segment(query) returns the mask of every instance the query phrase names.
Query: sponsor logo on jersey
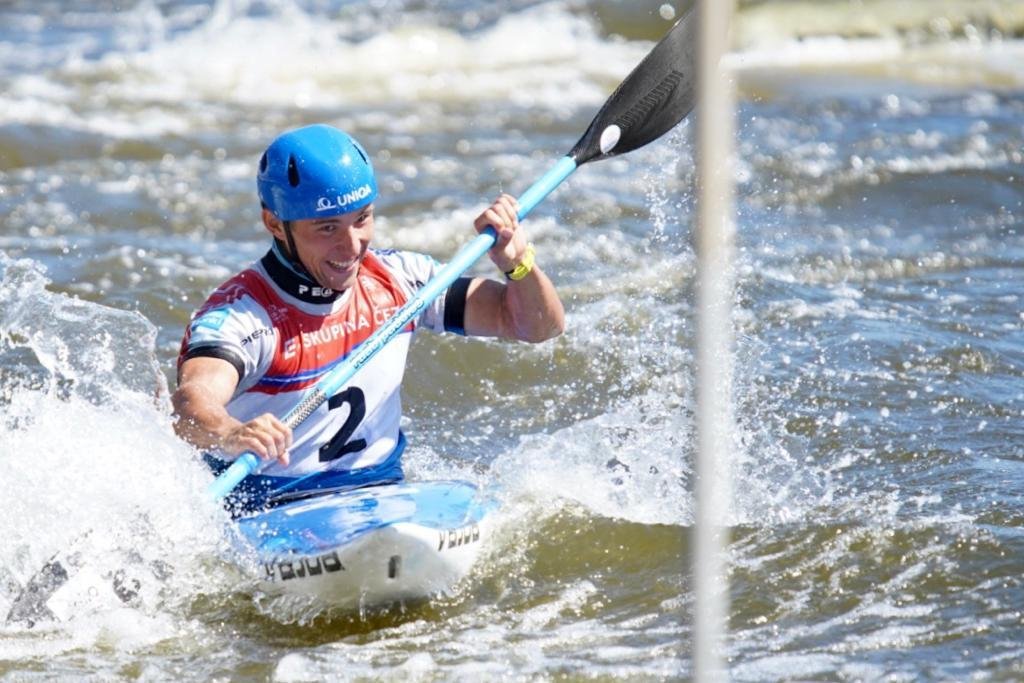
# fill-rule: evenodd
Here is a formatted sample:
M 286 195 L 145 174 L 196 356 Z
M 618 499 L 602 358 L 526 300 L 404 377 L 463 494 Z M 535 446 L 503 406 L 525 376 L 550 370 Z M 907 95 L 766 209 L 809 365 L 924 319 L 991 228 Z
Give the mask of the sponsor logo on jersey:
M 256 330 L 241 340 L 241 345 L 246 345 L 264 336 L 274 335 L 274 329 L 264 327 Z
M 388 307 L 379 308 L 373 311 L 375 325 L 379 326 L 385 324 L 396 313 L 400 310 L 400 306 L 390 306 Z
M 266 305 L 265 308 L 272 322 L 276 324 L 279 324 L 288 319 L 291 313 L 291 309 L 286 306 L 271 303 Z
M 285 341 L 283 347 L 283 357 L 286 359 L 294 358 L 297 353 L 299 346 L 299 339 L 293 337 Z
M 205 312 L 194 320 L 191 325 L 191 330 L 194 331 L 203 328 L 216 331 L 222 327 L 229 315 L 228 309 L 224 308 L 217 308 Z
M 370 327 L 370 323 L 365 316 L 360 315 L 358 321 L 346 320 L 337 322 L 314 331 L 301 333 L 301 342 L 303 347 L 313 347 L 330 343 L 344 336 Z
M 371 325 L 369 321 L 364 315 L 360 315 L 357 320 L 342 320 L 312 331 L 303 331 L 297 337 L 293 337 L 285 341 L 283 347 L 283 358 L 293 358 L 300 348 L 311 348 L 332 343 L 360 330 L 370 329 Z
M 301 295 L 309 294 L 314 297 L 328 298 L 334 296 L 334 290 L 332 289 L 318 286 L 310 287 L 303 284 L 298 284 L 298 293 Z
M 372 277 L 362 276 L 360 282 L 366 295 L 375 307 L 380 308 L 387 308 L 394 311 L 393 302 L 393 295 L 378 281 Z

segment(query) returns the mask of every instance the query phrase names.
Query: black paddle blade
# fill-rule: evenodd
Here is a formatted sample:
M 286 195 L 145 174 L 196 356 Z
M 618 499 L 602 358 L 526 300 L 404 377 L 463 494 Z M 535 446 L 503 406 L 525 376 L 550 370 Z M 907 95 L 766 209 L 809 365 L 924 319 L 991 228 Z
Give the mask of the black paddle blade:
M 583 136 L 568 154 L 579 165 L 595 159 L 605 158 L 634 150 L 655 140 L 672 128 L 690 112 L 695 103 L 695 64 L 697 45 L 697 20 L 695 8 L 691 8 L 672 28 L 618 87 L 603 106 Z

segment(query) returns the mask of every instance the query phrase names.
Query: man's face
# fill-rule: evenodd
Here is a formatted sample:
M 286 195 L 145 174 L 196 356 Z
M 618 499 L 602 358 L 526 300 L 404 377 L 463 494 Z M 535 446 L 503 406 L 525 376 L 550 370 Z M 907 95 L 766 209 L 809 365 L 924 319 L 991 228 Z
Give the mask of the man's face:
M 373 204 L 359 210 L 334 216 L 293 221 L 291 225 L 292 236 L 299 259 L 320 286 L 341 292 L 355 284 L 360 265 L 373 236 L 374 228 Z M 288 243 L 281 222 L 271 215 L 264 217 L 264 221 L 271 233 L 282 242 Z

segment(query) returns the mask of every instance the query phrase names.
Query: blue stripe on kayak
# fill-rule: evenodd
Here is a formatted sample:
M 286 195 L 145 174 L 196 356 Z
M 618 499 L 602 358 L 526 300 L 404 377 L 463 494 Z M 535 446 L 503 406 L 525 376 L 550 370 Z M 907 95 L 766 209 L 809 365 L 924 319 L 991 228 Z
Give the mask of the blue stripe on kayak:
M 438 543 L 446 543 L 450 532 L 472 533 L 472 528 L 497 508 L 494 500 L 484 497 L 475 485 L 460 480 L 404 483 L 360 488 L 289 503 L 239 520 L 239 528 L 265 562 L 281 556 L 308 555 L 339 549 L 367 532 L 401 523 L 410 523 L 438 530 Z

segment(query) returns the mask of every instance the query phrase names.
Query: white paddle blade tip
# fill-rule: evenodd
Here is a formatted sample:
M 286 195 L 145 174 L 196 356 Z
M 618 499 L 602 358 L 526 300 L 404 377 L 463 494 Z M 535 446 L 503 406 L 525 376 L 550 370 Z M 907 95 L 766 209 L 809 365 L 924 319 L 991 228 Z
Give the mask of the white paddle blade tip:
M 618 125 L 612 124 L 604 129 L 601 134 L 599 142 L 599 147 L 602 154 L 608 154 L 618 143 L 621 137 L 621 130 Z

